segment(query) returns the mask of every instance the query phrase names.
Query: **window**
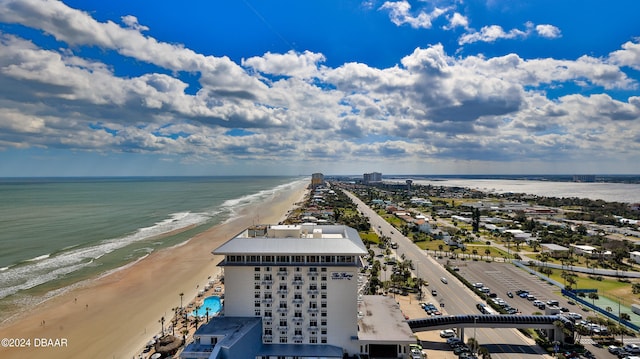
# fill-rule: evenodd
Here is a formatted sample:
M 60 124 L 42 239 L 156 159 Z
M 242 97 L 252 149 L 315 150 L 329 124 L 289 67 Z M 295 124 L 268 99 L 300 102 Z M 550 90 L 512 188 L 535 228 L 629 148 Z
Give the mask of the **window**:
M 287 343 L 287 337 L 285 336 L 280 336 L 279 341 L 279 343 Z
M 260 272 L 260 267 L 255 267 L 254 270 L 256 272 Z
M 322 301 L 321 304 L 321 308 L 327 308 L 327 303 L 326 301 Z
M 321 317 L 327 317 L 327 313 L 326 311 L 322 311 L 321 313 Z M 323 325 L 326 325 L 326 321 L 325 324 Z
M 321 276 L 321 281 L 326 281 L 327 280 L 327 276 L 326 275 L 322 275 L 324 276 Z
M 265 310 L 264 316 L 268 318 L 271 318 L 272 316 L 272 311 L 270 310 Z
M 254 280 L 260 280 L 260 275 L 261 274 L 258 273 L 254 274 Z
M 260 308 L 261 303 L 260 300 L 256 300 L 254 303 L 254 307 L 256 308 Z
M 317 320 L 313 319 L 311 320 L 310 321 L 309 326 L 312 327 L 317 327 Z
M 267 335 L 272 335 L 272 329 L 270 328 L 265 328 L 264 330 L 264 334 Z
M 303 335 L 302 334 L 302 329 L 296 328 L 295 331 L 294 335 L 299 336 Z
M 324 268 L 321 268 L 321 272 L 327 272 L 327 268 L 326 267 L 322 267 Z
M 261 314 L 261 313 L 260 309 L 255 309 L 254 312 L 254 316 L 260 316 Z
M 261 284 L 257 283 L 254 285 L 254 289 L 258 290 L 259 288 L 260 290 L 260 285 Z
M 258 299 L 259 297 L 260 299 L 260 291 L 255 291 L 254 294 L 254 298 Z
M 285 320 L 281 319 L 279 325 L 282 327 L 286 327 L 287 325 L 287 320 Z
M 327 342 L 327 338 L 326 337 L 322 337 L 321 339 L 321 343 L 324 344 L 328 343 Z
M 326 318 L 325 320 L 324 318 L 321 322 L 322 327 L 323 326 L 326 326 L 327 324 Z
M 318 343 L 317 342 L 317 337 L 313 336 L 309 338 L 309 343 L 314 344 Z
M 280 301 L 279 306 L 279 308 L 286 309 L 287 307 L 287 302 L 283 301 Z
M 321 330 L 321 334 L 324 335 L 328 334 L 327 333 L 327 329 L 326 328 L 322 328 Z

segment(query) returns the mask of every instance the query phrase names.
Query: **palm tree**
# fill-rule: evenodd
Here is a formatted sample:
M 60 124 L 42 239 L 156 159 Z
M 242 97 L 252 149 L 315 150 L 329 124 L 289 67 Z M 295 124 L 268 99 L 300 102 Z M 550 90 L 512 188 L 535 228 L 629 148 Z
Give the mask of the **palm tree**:
M 196 306 L 195 309 L 195 327 L 196 331 L 198 328 L 199 319 L 198 310 L 199 310 L 201 306 Z
M 474 255 L 474 260 L 475 260 L 478 253 L 478 250 L 477 249 L 473 249 L 472 251 L 473 257 Z
M 212 308 L 206 307 L 206 321 L 209 322 L 209 312 L 211 309 Z
M 438 247 L 439 251 L 442 252 L 443 250 L 443 246 L 444 248 L 443 244 L 439 244 Z
M 485 347 L 483 346 L 478 349 L 478 354 L 482 356 L 482 359 L 490 359 L 491 357 L 489 350 Z
M 467 340 L 467 344 L 471 351 L 475 353 L 478 348 L 479 345 L 477 339 L 473 337 L 471 337 Z
M 486 255 L 488 260 L 490 253 L 491 255 L 491 251 L 488 247 L 487 250 L 486 248 L 484 252 Z
M 180 300 L 180 307 L 182 310 L 183 306 L 183 300 L 182 302 L 184 294 L 182 291 L 180 294 L 179 292 Z

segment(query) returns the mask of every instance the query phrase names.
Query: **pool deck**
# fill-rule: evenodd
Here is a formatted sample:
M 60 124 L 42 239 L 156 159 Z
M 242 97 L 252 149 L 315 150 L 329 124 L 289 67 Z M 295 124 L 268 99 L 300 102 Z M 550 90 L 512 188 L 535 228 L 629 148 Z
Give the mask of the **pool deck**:
M 156 339 L 160 337 L 164 334 L 172 334 L 179 338 L 184 337 L 187 343 L 192 339 L 196 329 L 196 323 L 198 327 L 207 322 L 205 318 L 190 315 L 198 306 L 202 306 L 206 298 L 214 296 L 220 297 L 221 301 L 220 311 L 209 316 L 210 319 L 218 315 L 223 310 L 224 294 L 224 285 L 219 276 L 214 279 L 211 279 L 209 284 L 204 287 L 192 301 L 188 303 L 182 308 L 173 308 L 170 310 L 176 314 L 173 317 L 165 322 L 164 333 L 159 333 L 155 337 L 149 339 Z M 144 354 L 143 350 L 145 348 L 141 348 L 139 356 L 135 357 L 140 359 L 149 358 L 154 352 L 153 348 Z M 183 345 L 173 357 L 178 358 L 180 353 L 184 347 Z

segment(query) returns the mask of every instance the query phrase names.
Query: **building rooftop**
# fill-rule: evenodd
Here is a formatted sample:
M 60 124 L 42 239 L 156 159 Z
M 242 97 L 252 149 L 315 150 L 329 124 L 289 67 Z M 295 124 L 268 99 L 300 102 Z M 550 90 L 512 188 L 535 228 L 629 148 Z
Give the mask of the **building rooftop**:
M 325 358 L 343 358 L 343 349 L 336 346 L 324 344 L 263 344 L 258 352 L 258 356 L 268 356 L 272 357 L 276 356 L 281 357 L 302 357 Z
M 289 225 L 257 226 L 249 228 L 228 241 L 212 252 L 217 255 L 229 255 L 240 254 L 244 255 L 259 254 L 297 254 L 360 255 L 367 255 L 367 249 L 355 229 L 342 225 L 326 225 L 302 224 L 300 225 Z
M 545 243 L 541 244 L 541 246 L 549 250 L 554 251 L 567 251 L 570 249 L 568 248 L 560 245 L 549 243 Z
M 386 296 L 372 295 L 364 295 L 359 305 L 358 338 L 361 341 L 369 341 L 378 343 L 391 342 L 405 342 L 408 344 L 417 342 L 415 336 L 410 328 L 394 298 Z

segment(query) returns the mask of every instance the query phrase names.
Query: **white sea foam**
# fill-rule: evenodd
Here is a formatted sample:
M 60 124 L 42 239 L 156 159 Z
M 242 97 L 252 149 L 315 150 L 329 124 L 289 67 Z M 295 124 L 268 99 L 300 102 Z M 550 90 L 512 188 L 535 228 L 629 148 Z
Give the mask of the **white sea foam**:
M 96 245 L 80 248 L 76 247 L 56 254 L 50 254 L 39 256 L 24 262 L 22 264 L 3 268 L 0 278 L 0 299 L 24 290 L 58 279 L 92 264 L 94 260 L 114 251 L 143 240 L 186 227 L 203 223 L 210 218 L 209 214 L 185 212 L 171 214 L 169 218 L 159 222 L 152 226 L 143 228 L 127 236 L 103 241 Z
M 294 186 L 301 185 L 308 180 L 298 180 L 237 198 L 225 201 L 220 207 L 204 213 L 197 213 L 186 211 L 174 213 L 151 226 L 142 228 L 130 234 L 123 237 L 105 240 L 97 244 L 86 247 L 71 246 L 57 253 L 42 255 L 16 265 L 0 268 L 0 299 L 11 295 L 58 279 L 91 265 L 97 259 L 116 250 L 121 249 L 131 244 L 194 225 L 200 225 L 217 215 L 232 216 L 239 208 L 262 201 Z M 148 255 L 146 254 L 140 258 L 122 267 L 117 268 L 103 275 L 117 271 L 132 265 Z M 140 249 L 140 251 L 149 253 L 153 248 L 147 248 Z
M 43 255 L 27 260 L 29 262 L 33 262 L 42 260 L 50 257 L 51 254 L 47 254 Z

